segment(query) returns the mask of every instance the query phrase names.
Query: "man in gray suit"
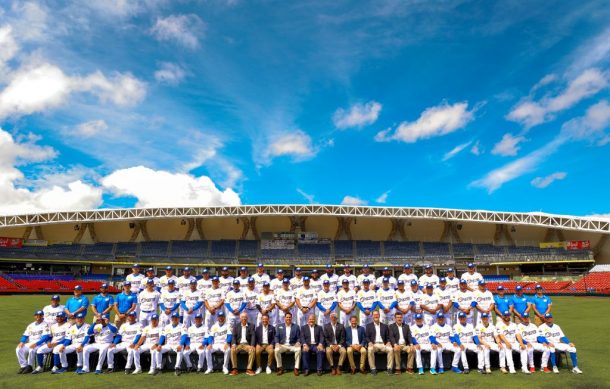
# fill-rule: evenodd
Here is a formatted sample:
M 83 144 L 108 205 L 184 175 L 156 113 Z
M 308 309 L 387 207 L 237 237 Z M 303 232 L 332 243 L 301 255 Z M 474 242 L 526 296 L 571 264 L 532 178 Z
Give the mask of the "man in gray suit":
M 401 373 L 401 353 L 405 351 L 408 355 L 407 360 L 407 373 L 413 374 L 413 369 L 415 353 L 411 345 L 412 343 L 411 338 L 412 338 L 409 326 L 403 322 L 403 314 L 400 312 L 395 312 L 395 322 L 388 327 L 389 331 L 389 336 L 393 349 L 395 374 L 400 375 Z
M 338 322 L 337 314 L 334 312 L 330 314 L 330 323 L 325 325 L 323 329 L 326 348 L 326 355 L 331 371 L 331 375 L 341 375 L 341 370 L 343 366 L 346 355 L 345 342 L 345 329 L 344 325 Z M 337 366 L 334 364 L 334 354 L 339 354 L 339 358 Z

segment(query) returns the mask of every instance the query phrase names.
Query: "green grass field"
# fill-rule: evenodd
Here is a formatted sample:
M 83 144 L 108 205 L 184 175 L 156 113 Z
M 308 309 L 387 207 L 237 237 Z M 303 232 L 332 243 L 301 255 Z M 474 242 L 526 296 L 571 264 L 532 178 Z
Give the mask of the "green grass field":
M 207 376 L 188 373 L 176 378 L 170 371 L 155 377 L 145 375 L 129 376 L 119 373 L 98 376 L 92 375 L 78 376 L 72 372 L 61 375 L 46 373 L 39 375 L 17 375 L 18 366 L 14 351 L 19 338 L 26 325 L 32 320 L 32 313 L 47 303 L 48 296 L 1 296 L 0 301 L 0 334 L 0 387 L 5 388 L 115 388 L 131 387 L 138 388 L 155 387 L 164 388 L 191 387 L 198 385 L 217 387 L 229 385 L 252 388 L 272 386 L 302 388 L 387 387 L 396 385 L 427 388 L 439 385 L 466 388 L 502 388 L 507 387 L 550 388 L 610 388 L 610 360 L 608 352 L 610 348 L 610 299 L 585 297 L 554 297 L 554 310 L 556 321 L 578 349 L 580 367 L 584 371 L 583 375 L 573 375 L 568 369 L 562 369 L 559 375 L 537 373 L 531 376 L 520 374 L 514 376 L 504 375 L 497 371 L 488 376 L 481 376 L 476 373 L 468 375 L 456 375 L 448 372 L 441 376 L 411 376 L 404 374 L 399 377 L 380 374 L 374 377 L 358 375 L 294 377 L 291 373 L 280 377 L 264 374 L 251 378 L 243 374 L 235 377 L 227 376 L 217 373 Z

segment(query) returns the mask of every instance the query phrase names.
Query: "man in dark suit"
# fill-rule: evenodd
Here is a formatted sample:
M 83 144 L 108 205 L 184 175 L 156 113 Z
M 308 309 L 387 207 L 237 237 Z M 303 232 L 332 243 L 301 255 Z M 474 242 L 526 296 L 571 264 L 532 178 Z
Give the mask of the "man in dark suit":
M 359 366 L 361 374 L 365 374 L 365 367 L 367 352 L 366 345 L 367 347 L 367 341 L 364 327 L 358 325 L 358 319 L 355 315 L 350 318 L 350 326 L 346 330 L 346 337 L 347 355 L 350 365 L 350 371 L 352 375 L 356 373 L 356 367 L 353 354 L 357 351 L 360 355 L 360 362 Z
M 400 375 L 401 373 L 401 356 L 402 352 L 406 352 L 408 354 L 407 361 L 407 371 L 409 374 L 413 374 L 413 367 L 415 355 L 414 351 L 411 346 L 411 334 L 410 327 L 403 322 L 403 314 L 400 312 L 395 312 L 395 322 L 389 326 L 389 336 L 393 349 L 395 374 Z
M 273 362 L 274 356 L 275 337 L 276 333 L 275 328 L 269 323 L 270 321 L 269 315 L 265 313 L 261 317 L 261 323 L 255 330 L 255 356 L 257 368 L 255 374 L 259 374 L 262 372 L 261 359 L 261 355 L 264 350 L 268 354 L 267 361 L 266 373 L 271 375 L 271 367 Z
M 237 365 L 237 356 L 238 352 L 243 351 L 247 352 L 248 356 L 248 361 L 246 374 L 250 376 L 256 375 L 252 369 L 255 353 L 255 346 L 254 325 L 248 322 L 248 317 L 246 312 L 242 312 L 240 315 L 240 322 L 233 328 L 232 333 L 231 358 L 233 369 L 230 374 L 234 376 L 238 374 Z
M 331 375 L 341 375 L 341 369 L 343 366 L 346 354 L 345 343 L 345 328 L 342 323 L 338 323 L 338 319 L 337 314 L 334 312 L 330 314 L 330 323 L 323 326 L 324 341 L 326 345 L 326 354 L 331 370 Z M 339 358 L 337 366 L 334 364 L 334 354 L 339 354 Z
M 375 352 L 382 352 L 387 354 L 387 375 L 393 374 L 392 370 L 393 362 L 393 349 L 389 339 L 389 333 L 388 326 L 385 324 L 380 322 L 380 312 L 377 310 L 372 313 L 373 322 L 368 324 L 366 327 L 366 335 L 368 342 L 368 346 L 367 348 L 369 364 L 371 370 L 371 374 L 376 375 L 377 371 L 375 361 Z
M 281 375 L 285 372 L 282 363 L 282 354 L 286 352 L 293 352 L 295 356 L 294 375 L 298 377 L 301 355 L 300 330 L 298 326 L 292 323 L 292 314 L 289 312 L 284 315 L 284 323 L 278 325 L 276 330 L 274 354 L 277 366 L 277 375 Z
M 303 345 L 303 367 L 305 376 L 309 375 L 309 361 L 311 353 L 315 353 L 316 357 L 316 367 L 318 376 L 322 375 L 323 362 L 325 350 L 324 345 L 324 338 L 322 328 L 316 324 L 314 315 L 308 315 L 307 324 L 301 327 L 301 342 Z

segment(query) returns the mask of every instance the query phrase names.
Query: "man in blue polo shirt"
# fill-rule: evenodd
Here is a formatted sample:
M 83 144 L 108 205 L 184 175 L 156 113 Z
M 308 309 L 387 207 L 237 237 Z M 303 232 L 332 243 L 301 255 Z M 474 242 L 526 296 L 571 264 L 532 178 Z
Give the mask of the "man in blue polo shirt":
M 71 324 L 74 324 L 75 320 L 74 315 L 81 312 L 86 315 L 89 304 L 88 298 L 82 294 L 82 288 L 79 284 L 74 287 L 74 296 L 67 300 L 65 307 L 65 312 Z
M 100 287 L 100 294 L 94 297 L 91 304 L 91 309 L 94 315 L 94 321 L 102 318 L 103 314 L 109 314 L 114 304 L 114 300 L 113 296 L 108 293 L 108 284 L 104 283 Z
M 552 302 L 551 298 L 543 294 L 543 289 L 541 285 L 537 284 L 535 287 L 535 295 L 530 298 L 530 300 L 535 316 L 535 324 L 539 325 L 545 322 L 545 314 L 550 313 L 552 308 Z
M 496 314 L 496 318 L 500 318 L 497 320 L 501 320 L 502 313 L 506 311 L 511 311 L 512 304 L 512 298 L 505 295 L 506 289 L 500 284 L 497 288 L 497 293 L 494 297 L 495 306 L 494 310 Z
M 513 309 L 512 310 L 514 317 L 515 324 L 521 323 L 521 318 L 526 315 L 528 315 L 531 308 L 530 302 L 528 297 L 523 293 L 523 288 L 521 285 L 517 285 L 515 291 L 515 293 L 512 298 Z
M 129 313 L 137 310 L 137 295 L 131 292 L 131 284 L 128 280 L 123 283 L 123 291 L 116 296 L 114 304 L 115 317 L 114 322 L 115 325 L 118 329 L 125 322 Z

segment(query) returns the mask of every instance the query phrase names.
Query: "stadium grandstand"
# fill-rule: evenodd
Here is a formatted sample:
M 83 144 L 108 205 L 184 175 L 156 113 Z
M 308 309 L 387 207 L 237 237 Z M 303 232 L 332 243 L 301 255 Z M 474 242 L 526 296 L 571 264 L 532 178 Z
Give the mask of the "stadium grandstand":
M 460 274 L 473 261 L 492 286 L 500 282 L 510 290 L 521 284 L 526 290 L 541 282 L 549 293 L 610 293 L 610 220 L 545 214 L 425 208 L 312 205 L 252 205 L 227 207 L 117 209 L 0 216 L 0 293 L 41 292 L 69 292 L 77 281 L 88 291 L 95 291 L 101 282 L 114 282 L 117 287 L 135 261 L 160 273 L 165 266 L 192 266 L 198 275 L 204 267 L 214 271 L 220 266 L 253 266 L 260 261 L 270 269 L 282 267 L 289 273 L 296 266 L 310 269 L 328 264 L 339 266 L 350 264 L 357 268 L 366 263 L 377 269 L 387 266 L 399 273 L 404 263 L 411 263 L 419 274 L 424 265 L 431 264 L 437 274 L 442 275 L 448 267 L 455 267 Z

